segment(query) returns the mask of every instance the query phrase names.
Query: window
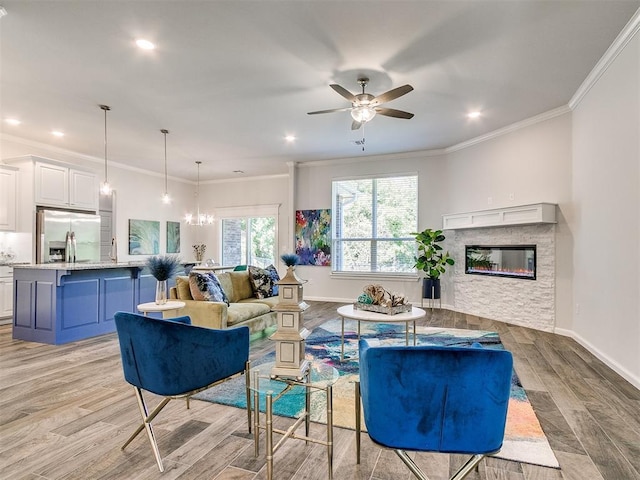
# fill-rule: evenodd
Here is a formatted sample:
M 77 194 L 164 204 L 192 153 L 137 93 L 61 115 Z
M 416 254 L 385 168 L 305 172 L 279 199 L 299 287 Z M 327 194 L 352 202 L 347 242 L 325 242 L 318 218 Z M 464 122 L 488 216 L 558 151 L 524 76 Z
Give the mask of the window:
M 400 176 L 333 181 L 332 193 L 333 203 L 332 244 L 333 272 L 363 272 L 414 273 L 415 237 L 411 234 L 417 231 L 417 175 Z
M 263 268 L 275 262 L 277 247 L 277 205 L 275 209 L 267 207 L 256 207 L 221 209 L 216 212 L 221 218 L 221 264 L 226 266 L 239 265 L 251 265 L 258 266 Z

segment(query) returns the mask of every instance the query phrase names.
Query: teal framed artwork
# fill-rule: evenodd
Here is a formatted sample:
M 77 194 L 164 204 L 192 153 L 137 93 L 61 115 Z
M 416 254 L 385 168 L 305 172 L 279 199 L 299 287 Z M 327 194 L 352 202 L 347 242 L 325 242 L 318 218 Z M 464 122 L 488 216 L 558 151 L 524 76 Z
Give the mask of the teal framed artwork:
M 166 253 L 180 253 L 180 222 L 167 221 L 166 228 Z
M 129 219 L 129 255 L 155 255 L 159 254 L 160 226 L 160 222 L 156 221 Z

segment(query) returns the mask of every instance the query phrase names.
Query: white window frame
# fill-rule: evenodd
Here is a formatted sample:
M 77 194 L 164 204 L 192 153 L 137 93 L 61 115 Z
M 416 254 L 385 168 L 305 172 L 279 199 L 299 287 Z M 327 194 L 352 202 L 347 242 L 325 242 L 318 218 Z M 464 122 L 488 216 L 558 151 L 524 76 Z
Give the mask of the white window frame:
M 217 256 L 222 261 L 222 245 L 223 241 L 222 237 L 223 233 L 222 224 L 222 220 L 226 219 L 243 218 L 268 217 L 275 217 L 274 261 L 278 260 L 279 240 L 279 212 L 280 204 L 267 204 L 263 205 L 244 206 L 230 207 L 221 207 L 214 210 L 213 213 L 216 220 L 218 233 L 217 238 Z
M 399 173 L 364 175 L 334 178 L 332 180 L 331 190 L 332 202 L 332 217 L 331 224 L 332 240 L 331 238 L 332 252 L 331 277 L 343 279 L 349 278 L 360 279 L 374 279 L 379 281 L 384 279 L 395 280 L 414 280 L 419 278 L 417 271 L 409 272 L 378 272 L 368 271 L 364 272 L 344 271 L 336 270 L 335 263 L 338 259 L 334 253 L 336 246 L 336 231 L 337 233 L 336 222 L 337 218 L 336 211 L 336 200 L 333 189 L 334 182 L 354 180 L 361 180 L 416 176 L 417 182 L 416 200 L 417 206 L 416 217 L 416 230 L 417 232 L 419 221 L 419 176 L 418 172 L 403 172 Z M 370 240 L 375 241 L 375 238 L 367 238 L 362 239 L 354 238 L 348 240 Z M 407 239 L 410 237 L 401 237 Z

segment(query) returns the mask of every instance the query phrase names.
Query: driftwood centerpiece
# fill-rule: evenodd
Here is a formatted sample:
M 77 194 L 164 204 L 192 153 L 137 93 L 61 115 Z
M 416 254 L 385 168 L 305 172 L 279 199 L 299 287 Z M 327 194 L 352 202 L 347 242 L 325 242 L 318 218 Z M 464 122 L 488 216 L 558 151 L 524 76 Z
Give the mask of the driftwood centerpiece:
M 387 291 L 380 285 L 371 284 L 364 287 L 363 292 L 358 298 L 357 302 L 354 303 L 354 308 L 357 309 L 392 315 L 400 313 L 412 311 L 412 306 L 403 294 L 393 293 Z

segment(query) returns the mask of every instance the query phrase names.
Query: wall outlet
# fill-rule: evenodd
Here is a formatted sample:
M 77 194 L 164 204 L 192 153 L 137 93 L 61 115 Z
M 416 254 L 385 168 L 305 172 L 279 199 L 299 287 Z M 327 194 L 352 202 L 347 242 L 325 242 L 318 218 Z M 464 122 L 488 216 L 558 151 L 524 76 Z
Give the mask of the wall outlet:
M 509 193 L 509 200 L 514 200 L 515 196 L 513 192 Z
M 491 205 L 492 203 L 492 197 L 488 197 L 487 201 L 488 205 Z
M 575 313 L 577 317 L 580 313 L 580 304 L 578 303 L 576 303 L 575 308 Z

